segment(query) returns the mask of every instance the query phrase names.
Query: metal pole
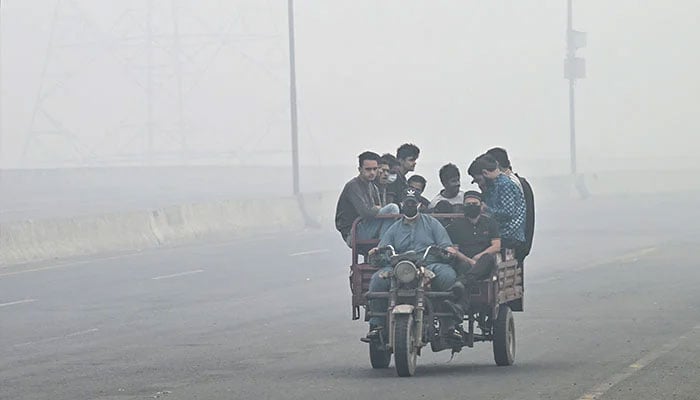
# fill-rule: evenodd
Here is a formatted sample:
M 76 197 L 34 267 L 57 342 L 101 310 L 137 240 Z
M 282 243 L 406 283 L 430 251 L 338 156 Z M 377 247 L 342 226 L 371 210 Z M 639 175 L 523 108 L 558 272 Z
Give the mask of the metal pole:
M 181 162 L 186 165 L 188 160 L 187 153 L 187 136 L 184 128 L 183 93 L 182 70 L 182 54 L 180 32 L 179 24 L 180 6 L 179 0 L 172 0 L 171 3 L 173 18 L 173 52 L 177 89 L 177 112 L 178 116 L 177 129 L 180 141 Z
M 146 71 L 147 76 L 146 80 L 147 102 L 147 119 L 146 123 L 147 133 L 147 163 L 152 165 L 154 152 L 153 111 L 153 28 L 153 12 L 154 0 L 148 0 L 147 3 L 146 28 L 147 32 L 146 39 L 147 64 Z
M 290 67 L 290 96 L 291 118 L 291 133 L 292 155 L 293 183 L 293 194 L 298 196 L 300 192 L 299 181 L 299 162 L 298 139 L 297 103 L 296 84 L 295 48 L 294 25 L 294 4 L 293 0 L 288 0 L 289 55 Z
M 0 177 L 2 173 L 3 155 L 3 126 L 4 122 L 3 117 L 3 86 L 2 63 L 2 38 L 3 40 L 2 29 L 3 25 L 2 22 L 2 0 L 0 0 Z
M 572 73 L 569 79 L 569 114 L 570 136 L 570 153 L 571 173 L 574 178 L 577 174 L 576 145 L 575 118 L 575 80 Z M 575 57 L 575 49 L 573 41 L 573 17 L 572 0 L 567 0 L 567 55 L 570 62 L 570 67 L 573 66 L 573 61 Z
M 572 78 L 569 81 L 569 97 L 570 141 L 570 150 L 571 172 L 573 176 L 577 176 L 577 161 L 576 140 L 575 117 L 575 82 Z

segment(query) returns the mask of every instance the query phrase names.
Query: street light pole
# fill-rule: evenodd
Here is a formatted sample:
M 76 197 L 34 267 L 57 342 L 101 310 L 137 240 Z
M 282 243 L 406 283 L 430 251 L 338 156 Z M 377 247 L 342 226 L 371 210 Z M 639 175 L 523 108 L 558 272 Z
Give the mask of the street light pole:
M 577 50 L 586 46 L 587 37 L 585 32 L 578 31 L 573 29 L 573 0 L 567 0 L 567 30 L 566 34 L 567 46 L 565 65 L 565 77 L 569 82 L 569 117 L 570 139 L 570 170 L 573 183 L 580 196 L 586 198 L 588 194 L 583 177 L 578 175 L 577 162 L 576 129 L 575 118 L 576 120 L 575 105 L 575 87 L 577 79 L 584 79 L 586 76 L 586 64 L 584 58 L 575 56 Z
M 576 146 L 575 106 L 575 74 L 569 74 L 569 114 L 570 136 L 570 168 L 572 176 L 576 179 L 577 171 L 577 161 L 576 157 L 577 153 Z M 572 43 L 573 37 L 572 33 L 573 29 L 573 19 L 572 0 L 567 0 L 567 57 L 570 62 L 575 58 L 575 53 L 576 49 Z
M 292 172 L 293 178 L 293 194 L 296 196 L 300 194 L 299 173 L 299 160 L 298 137 L 297 95 L 296 90 L 295 40 L 294 21 L 294 4 L 293 0 L 288 0 L 289 55 L 290 67 L 290 97 L 291 119 Z
M 3 26 L 2 21 L 3 12 L 2 11 L 2 0 L 0 0 L 0 174 L 2 173 L 3 155 L 3 127 L 4 123 L 3 114 L 3 94 L 2 96 L 3 88 L 2 59 L 2 38 L 3 40 L 2 30 Z

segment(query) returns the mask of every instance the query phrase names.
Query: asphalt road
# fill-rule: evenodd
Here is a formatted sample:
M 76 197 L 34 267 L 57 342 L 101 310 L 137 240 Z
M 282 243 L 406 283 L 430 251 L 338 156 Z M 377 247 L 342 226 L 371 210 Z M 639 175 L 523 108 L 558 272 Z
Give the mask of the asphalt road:
M 700 297 L 697 290 L 700 274 L 696 255 L 700 249 L 700 211 L 695 208 L 700 195 L 606 198 L 552 204 L 540 209 L 535 253 L 527 260 L 527 312 L 516 314 L 517 346 L 516 365 L 496 368 L 489 344 L 478 344 L 450 359 L 449 353 L 423 353 L 415 378 L 397 378 L 393 370 L 371 370 L 365 345 L 358 340 L 367 332 L 365 323 L 351 320 L 348 278 L 349 251 L 334 232 L 312 231 L 272 235 L 88 259 L 0 269 L 0 399 L 384 399 L 660 399 L 697 399 L 700 395 Z

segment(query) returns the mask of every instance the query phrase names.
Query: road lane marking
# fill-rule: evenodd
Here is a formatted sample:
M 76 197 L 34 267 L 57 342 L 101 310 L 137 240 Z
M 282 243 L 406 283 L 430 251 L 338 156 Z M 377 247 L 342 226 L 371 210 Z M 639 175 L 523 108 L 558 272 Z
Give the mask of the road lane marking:
M 197 270 L 189 271 L 168 275 L 160 276 L 152 278 L 150 279 L 154 280 L 159 280 L 172 278 L 190 275 L 200 273 L 205 271 L 201 269 Z
M 632 376 L 646 367 L 654 361 L 678 347 L 693 331 L 700 329 L 700 325 L 696 325 L 691 331 L 652 351 L 643 357 L 628 366 L 620 372 L 614 375 L 604 382 L 596 386 L 577 399 L 578 400 L 595 400 L 599 399 L 612 388 Z
M 658 251 L 658 247 L 647 247 L 641 249 L 586 264 L 573 267 L 567 270 L 555 271 L 545 276 L 533 278 L 532 283 L 544 283 L 554 281 L 561 279 L 561 273 L 566 272 L 580 272 L 613 264 L 629 264 L 638 261 L 642 258 L 650 255 Z
M 313 250 L 295 253 L 290 254 L 289 256 L 291 257 L 309 255 L 325 253 L 327 253 L 331 251 L 328 249 L 316 249 L 318 250 Z
M 52 337 L 35 341 L 27 342 L 22 343 L 14 345 L 14 347 L 24 347 L 37 344 L 43 344 L 52 342 L 64 339 L 68 339 L 76 337 L 85 335 L 100 331 L 96 328 L 76 332 L 61 336 Z
M 0 273 L 0 277 L 3 277 L 35 272 L 50 270 L 63 268 L 77 266 L 93 263 L 106 261 L 117 260 L 137 256 L 143 254 L 139 252 L 140 253 L 132 253 L 114 256 L 100 257 L 92 259 L 75 261 L 63 263 L 56 264 L 48 266 L 35 268 L 31 269 L 24 269 L 16 271 L 5 273 Z M 8 266 L 4 268 L 10 269 L 8 268 L 19 267 L 17 266 Z
M 657 251 L 659 249 L 653 246 L 652 247 L 648 247 L 629 252 L 609 259 L 603 260 L 589 264 L 579 269 L 586 269 L 604 266 L 617 263 L 624 264 L 628 264 L 636 261 Z
M 12 302 L 4 303 L 0 303 L 0 308 L 3 307 L 28 303 L 35 302 L 38 300 L 34 299 L 24 299 L 26 300 L 21 300 Z

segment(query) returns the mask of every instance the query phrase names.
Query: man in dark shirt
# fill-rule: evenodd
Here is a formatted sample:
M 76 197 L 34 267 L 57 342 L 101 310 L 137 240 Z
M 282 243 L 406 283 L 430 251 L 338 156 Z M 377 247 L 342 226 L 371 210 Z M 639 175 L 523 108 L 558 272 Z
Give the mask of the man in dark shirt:
M 388 204 L 387 187 L 389 183 L 389 177 L 391 173 L 389 162 L 383 155 L 379 160 L 378 165 L 379 169 L 378 170 L 377 176 L 375 179 L 375 184 L 378 188 L 380 196 L 380 202 L 382 206 Z
M 480 193 L 475 191 L 467 191 L 464 196 L 464 212 L 465 218 L 456 220 L 447 227 L 447 231 L 453 243 L 458 246 L 458 250 L 447 249 L 457 256 L 459 263 L 458 269 L 464 274 L 468 283 L 485 278 L 489 275 L 496 264 L 495 255 L 500 251 L 501 243 L 498 225 L 495 221 L 485 215 L 481 214 L 482 199 Z
M 399 163 L 399 167 L 396 181 L 390 184 L 387 191 L 396 195 L 394 201 L 397 205 L 401 202 L 403 194 L 408 186 L 406 174 L 415 170 L 418 158 L 420 154 L 420 150 L 415 144 L 406 143 L 397 148 L 396 158 Z
M 380 166 L 383 163 L 388 166 L 388 171 L 385 178 L 386 183 L 384 190 L 386 200 L 385 204 L 394 203 L 398 204 L 397 198 L 401 196 L 394 192 L 396 189 L 395 185 L 393 185 L 398 179 L 400 172 L 400 164 L 394 155 L 389 153 L 386 153 L 381 156 Z
M 351 231 L 353 222 L 359 217 L 364 218 L 357 226 L 356 237 L 361 240 L 380 238 L 394 221 L 393 219 L 378 219 L 373 217 L 382 214 L 399 214 L 399 209 L 396 204 L 382 205 L 379 190 L 374 183 L 379 169 L 379 154 L 367 151 L 359 155 L 359 175 L 348 182 L 345 186 L 338 200 L 335 219 L 336 228 L 348 245 L 352 245 Z

